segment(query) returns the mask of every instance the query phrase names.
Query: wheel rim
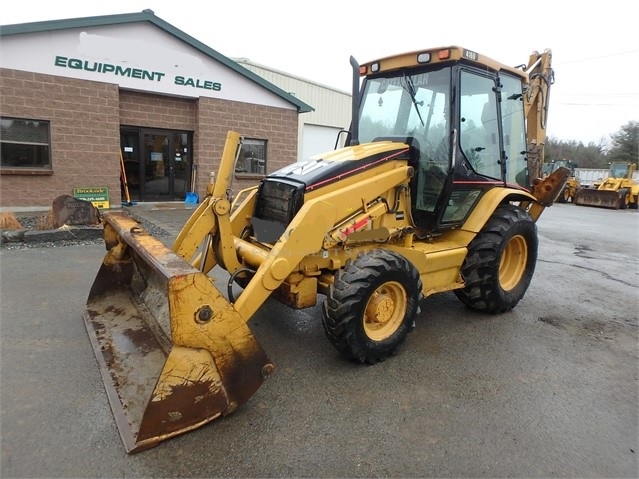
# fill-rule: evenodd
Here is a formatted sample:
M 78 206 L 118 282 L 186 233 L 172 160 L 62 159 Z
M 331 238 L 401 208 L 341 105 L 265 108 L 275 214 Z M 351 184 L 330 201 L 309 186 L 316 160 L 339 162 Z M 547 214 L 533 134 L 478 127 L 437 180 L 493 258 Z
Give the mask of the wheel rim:
M 564 202 L 568 202 L 568 201 L 570 198 L 570 191 L 569 189 L 565 189 L 563 193 L 564 197 Z
M 372 340 L 379 341 L 386 339 L 394 333 L 401 324 L 406 313 L 408 302 L 406 291 L 400 283 L 396 282 L 386 282 L 375 290 L 367 302 L 364 312 L 363 324 L 366 335 Z
M 499 271 L 499 279 L 501 287 L 505 291 L 510 291 L 518 285 L 525 271 L 528 257 L 528 246 L 524 237 L 520 235 L 516 235 L 509 240 L 504 251 L 500 262 Z

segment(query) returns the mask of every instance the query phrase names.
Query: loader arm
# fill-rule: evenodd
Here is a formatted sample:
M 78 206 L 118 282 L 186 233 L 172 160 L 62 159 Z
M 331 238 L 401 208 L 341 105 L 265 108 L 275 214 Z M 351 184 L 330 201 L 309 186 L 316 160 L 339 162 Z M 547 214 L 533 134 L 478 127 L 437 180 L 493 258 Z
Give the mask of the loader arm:
M 231 226 L 229 216 L 231 206 L 226 194 L 230 188 L 234 167 L 242 145 L 242 138 L 237 132 L 228 131 L 218 171 L 217 180 L 210 183 L 207 188 L 207 197 L 190 217 L 178 235 L 172 247 L 173 251 L 186 261 L 191 261 L 192 265 L 204 272 L 208 272 L 216 263 L 213 255 L 209 254 L 211 249 L 207 248 L 196 258 L 196 254 L 207 236 L 212 239 L 219 235 L 220 241 L 223 246 L 224 265 L 233 272 L 240 267 L 232 250 L 228 245 L 233 245 Z
M 202 272 L 206 273 L 212 269 L 216 263 L 215 257 L 202 251 L 196 256 L 200 248 L 206 237 L 217 234 L 217 225 L 215 217 L 212 210 L 211 197 L 207 197 L 191 215 L 181 230 L 173 244 L 172 249 L 175 253 L 194 267 Z
M 333 229 L 338 221 L 344 218 L 347 211 L 357 210 L 364 203 L 368 203 L 396 186 L 408 181 L 412 168 L 405 165 L 398 166 L 386 172 L 345 188 L 339 189 L 306 202 L 261 264 L 252 279 L 234 305 L 236 310 L 248 320 L 275 289 L 295 270 L 302 259 L 309 255 L 322 254 L 323 248 L 327 233 Z
M 321 253 L 326 234 L 333 229 L 337 222 L 366 203 L 409 180 L 413 170 L 402 160 L 384 172 L 345 188 L 338 189 L 315 198 L 305 203 L 279 239 L 268 252 L 238 238 L 233 233 L 233 228 L 240 229 L 237 222 L 248 225 L 248 206 L 252 205 L 251 197 L 243 203 L 231 218 L 230 205 L 226 199 L 215 197 L 215 193 L 221 194 L 227 190 L 217 183 L 213 189 L 214 195 L 207 197 L 202 205 L 192 215 L 173 245 L 173 251 L 187 261 L 194 257 L 192 264 L 206 274 L 214 264 L 220 264 L 231 274 L 245 267 L 258 267 L 240 296 L 233 304 L 235 310 L 247 322 L 270 295 L 295 270 L 304 257 Z M 229 132 L 218 179 L 224 179 L 223 171 L 232 171 L 233 153 L 241 140 L 238 134 Z M 203 253 L 197 253 L 203 242 L 207 250 Z M 242 243 L 240 248 L 236 247 L 238 242 Z

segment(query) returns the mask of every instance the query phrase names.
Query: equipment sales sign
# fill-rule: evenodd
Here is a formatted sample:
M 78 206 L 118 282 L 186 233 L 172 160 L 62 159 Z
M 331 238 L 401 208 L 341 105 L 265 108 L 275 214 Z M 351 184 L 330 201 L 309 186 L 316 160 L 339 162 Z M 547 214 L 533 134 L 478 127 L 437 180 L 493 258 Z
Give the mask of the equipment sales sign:
M 130 24 L 99 28 L 88 27 L 80 32 L 77 28 L 63 28 L 59 30 L 15 35 L 7 33 L 1 37 L 2 57 L 0 63 L 2 68 L 118 85 L 121 89 L 188 98 L 214 98 L 220 100 L 235 101 L 294 110 L 296 102 L 264 80 L 256 78 L 254 74 L 234 61 L 197 42 L 176 37 L 162 27 L 135 22 Z
M 54 66 L 71 70 L 88 72 L 94 74 L 108 75 L 157 83 L 164 83 L 169 82 L 175 86 L 189 88 L 219 92 L 222 88 L 222 83 L 213 80 L 179 75 L 168 76 L 165 72 L 136 68 L 109 63 L 84 60 L 79 58 L 73 58 L 57 55 L 54 60 Z
M 82 200 L 91 202 L 95 207 L 100 208 L 109 208 L 109 196 L 107 187 L 85 187 L 83 188 L 73 188 L 73 194 L 74 198 Z

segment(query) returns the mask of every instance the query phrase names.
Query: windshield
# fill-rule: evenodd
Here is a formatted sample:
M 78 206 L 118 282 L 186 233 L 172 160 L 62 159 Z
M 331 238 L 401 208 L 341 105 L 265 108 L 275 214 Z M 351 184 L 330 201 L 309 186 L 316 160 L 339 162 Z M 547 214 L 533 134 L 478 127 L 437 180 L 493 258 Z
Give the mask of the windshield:
M 448 104 L 450 96 L 450 68 L 444 68 L 440 70 L 409 75 L 402 73 L 398 76 L 368 79 L 364 90 L 360 112 L 359 138 L 362 143 L 369 142 L 381 137 L 414 137 L 418 142 L 421 151 L 430 151 L 430 156 L 439 161 L 448 162 L 448 145 L 449 119 Z
M 618 164 L 611 164 L 610 167 L 610 176 L 613 178 L 626 178 L 628 174 L 628 165 L 624 163 L 620 163 Z
M 402 141 L 407 137 L 412 137 L 411 143 L 420 151 L 417 167 L 417 183 L 415 193 L 415 208 L 422 212 L 433 214 L 445 185 L 445 180 L 450 170 L 450 149 L 449 132 L 451 131 L 449 111 L 451 72 L 451 68 L 443 68 L 439 70 L 412 74 L 400 73 L 393 76 L 369 79 L 364 90 L 360 112 L 359 137 L 361 142 L 369 142 L 390 137 Z

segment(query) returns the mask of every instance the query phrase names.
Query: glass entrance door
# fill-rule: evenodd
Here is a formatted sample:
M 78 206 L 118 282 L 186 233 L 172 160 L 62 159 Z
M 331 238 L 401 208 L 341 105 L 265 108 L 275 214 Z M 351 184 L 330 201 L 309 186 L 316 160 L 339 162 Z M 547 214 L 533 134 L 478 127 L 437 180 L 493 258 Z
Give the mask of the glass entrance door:
M 189 134 L 184 132 L 174 132 L 142 130 L 142 141 L 144 162 L 142 166 L 144 174 L 144 181 L 141 187 L 141 196 L 144 201 L 161 201 L 184 200 L 187 192 L 190 188 L 191 160 L 189 141 Z
M 157 200 L 170 200 L 171 168 L 169 150 L 169 135 L 161 133 L 149 133 L 145 132 L 143 135 L 144 153 L 144 162 L 145 180 L 143 186 L 143 193 L 144 199 Z
M 129 199 L 133 201 L 140 201 L 141 178 L 144 178 L 140 168 L 139 147 L 140 139 L 138 130 L 121 128 L 121 149 L 123 170 L 120 177 L 121 181 L 121 197 L 122 201 Z
M 172 132 L 173 140 L 172 146 L 173 156 L 173 198 L 176 200 L 185 200 L 187 191 L 191 191 L 193 187 L 191 186 L 192 160 L 190 152 L 190 139 L 188 133 L 180 132 Z

